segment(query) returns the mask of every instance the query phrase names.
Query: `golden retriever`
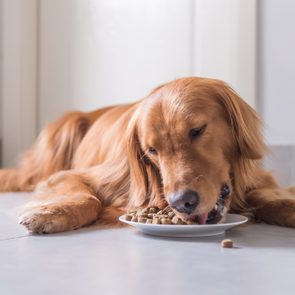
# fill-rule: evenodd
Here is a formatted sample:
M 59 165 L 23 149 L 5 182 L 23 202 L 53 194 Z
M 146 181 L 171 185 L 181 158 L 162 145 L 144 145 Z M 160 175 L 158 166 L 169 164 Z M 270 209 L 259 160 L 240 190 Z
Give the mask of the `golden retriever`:
M 176 214 L 183 219 L 197 220 L 200 224 L 221 222 L 228 211 L 246 214 L 264 222 L 285 226 L 295 227 L 295 188 L 286 189 L 280 188 L 272 176 L 262 168 L 259 161 L 266 150 L 260 131 L 260 122 L 254 110 L 248 105 L 226 84 L 219 80 L 192 77 L 179 79 L 157 87 L 145 98 L 136 103 L 105 108 L 91 113 L 74 112 L 66 115 L 43 130 L 32 148 L 24 156 L 19 166 L 14 169 L 0 170 L 0 191 L 35 191 L 35 196 L 25 207 L 20 221 L 28 230 L 38 233 L 52 233 L 76 229 L 99 220 L 106 223 L 116 223 L 119 215 L 128 210 L 142 206 L 172 207 Z

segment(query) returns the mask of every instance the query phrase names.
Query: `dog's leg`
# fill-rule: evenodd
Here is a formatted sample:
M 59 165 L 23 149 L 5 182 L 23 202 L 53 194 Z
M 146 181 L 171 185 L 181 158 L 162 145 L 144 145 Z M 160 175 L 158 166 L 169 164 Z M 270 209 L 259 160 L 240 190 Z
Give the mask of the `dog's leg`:
M 26 227 L 30 231 L 37 233 L 52 233 L 66 231 L 76 229 L 89 224 L 97 220 L 101 211 L 102 207 L 101 201 L 96 197 L 95 193 L 89 184 L 87 176 L 73 171 L 66 171 L 57 173 L 50 177 L 46 182 L 40 183 L 36 191 L 36 196 L 23 208 L 23 212 L 20 219 L 20 223 Z
M 261 220 L 267 223 L 291 227 L 295 227 L 295 191 L 291 189 L 273 188 L 261 188 L 249 192 L 246 196 L 247 203 L 253 208 L 254 215 L 257 220 Z

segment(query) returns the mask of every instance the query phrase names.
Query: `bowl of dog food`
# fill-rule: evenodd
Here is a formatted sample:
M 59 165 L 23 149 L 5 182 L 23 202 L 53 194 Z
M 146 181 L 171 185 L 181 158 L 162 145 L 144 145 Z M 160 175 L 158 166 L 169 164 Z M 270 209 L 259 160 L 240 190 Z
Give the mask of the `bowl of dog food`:
M 236 214 L 227 214 L 223 222 L 216 224 L 200 224 L 190 221 L 184 221 L 176 215 L 171 208 L 160 209 L 155 207 L 151 207 L 147 208 L 142 208 L 138 210 L 129 212 L 119 217 L 120 221 L 132 226 L 143 233 L 151 235 L 169 237 L 199 237 L 219 235 L 224 234 L 226 230 L 247 222 L 248 218 L 244 216 Z

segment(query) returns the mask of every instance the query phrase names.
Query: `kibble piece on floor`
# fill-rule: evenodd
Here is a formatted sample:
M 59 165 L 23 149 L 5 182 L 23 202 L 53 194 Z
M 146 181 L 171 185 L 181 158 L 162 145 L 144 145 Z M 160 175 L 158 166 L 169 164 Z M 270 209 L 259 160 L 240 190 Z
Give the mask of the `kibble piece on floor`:
M 233 241 L 230 239 L 224 239 L 223 241 L 222 239 L 221 246 L 224 248 L 232 248 L 233 246 Z

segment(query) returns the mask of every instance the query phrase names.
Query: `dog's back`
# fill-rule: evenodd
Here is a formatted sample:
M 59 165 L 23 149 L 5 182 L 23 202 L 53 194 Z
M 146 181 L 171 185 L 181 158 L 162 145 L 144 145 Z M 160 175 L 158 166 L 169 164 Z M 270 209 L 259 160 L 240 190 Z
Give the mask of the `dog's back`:
M 26 152 L 22 157 L 20 163 L 17 168 L 0 170 L 0 192 L 11 191 L 32 191 L 39 182 L 46 179 L 51 175 L 58 171 L 71 169 L 74 166 L 91 166 L 90 156 L 92 156 L 92 162 L 97 161 L 94 152 L 89 149 L 86 152 L 84 143 L 80 149 L 79 147 L 87 133 L 91 133 L 93 137 L 93 132 L 90 132 L 91 128 L 98 119 L 116 107 L 107 107 L 96 111 L 87 113 L 79 112 L 71 112 L 66 114 L 54 122 L 48 125 L 40 134 L 31 149 Z M 94 143 L 91 146 L 93 150 L 98 150 Z M 110 124 L 115 120 L 115 117 L 111 117 Z M 79 151 L 79 156 L 75 157 L 77 150 Z M 85 155 L 88 155 L 88 161 L 85 161 Z M 107 123 L 104 127 L 108 128 Z M 99 135 L 97 140 L 100 140 Z M 82 158 L 78 161 L 77 159 Z

